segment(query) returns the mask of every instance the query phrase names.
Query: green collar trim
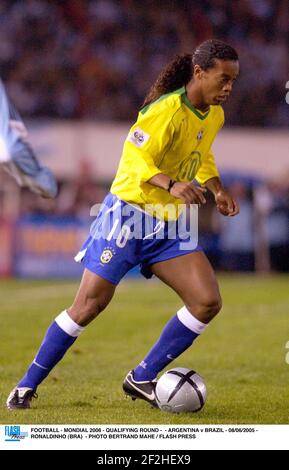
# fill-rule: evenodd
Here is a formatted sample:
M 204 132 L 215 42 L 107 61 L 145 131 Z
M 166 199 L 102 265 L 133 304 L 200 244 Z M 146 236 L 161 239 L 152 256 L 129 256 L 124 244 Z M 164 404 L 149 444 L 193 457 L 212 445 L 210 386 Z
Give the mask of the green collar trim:
M 187 95 L 185 87 L 183 87 L 183 92 L 181 96 L 182 96 L 182 102 L 195 114 L 199 119 L 203 120 L 207 117 L 210 112 L 210 107 L 209 110 L 205 113 L 203 113 L 199 110 L 194 107 L 188 98 Z
M 140 111 L 143 115 L 150 107 L 156 103 L 160 102 L 161 101 L 171 95 L 176 94 L 182 95 L 182 94 L 186 92 L 185 87 L 182 87 L 178 89 L 173 91 L 173 92 L 168 93 L 160 96 L 157 100 L 150 103 L 141 109 L 140 110 Z
M 206 113 L 202 113 L 200 110 L 196 109 L 188 99 L 185 86 L 183 86 L 183 87 L 161 96 L 155 101 L 151 103 L 150 103 L 140 110 L 140 111 L 143 115 L 151 106 L 152 105 L 161 101 L 169 96 L 173 94 L 179 94 L 181 97 L 182 101 L 199 119 L 203 120 L 207 117 L 210 112 L 210 107 L 209 109 Z

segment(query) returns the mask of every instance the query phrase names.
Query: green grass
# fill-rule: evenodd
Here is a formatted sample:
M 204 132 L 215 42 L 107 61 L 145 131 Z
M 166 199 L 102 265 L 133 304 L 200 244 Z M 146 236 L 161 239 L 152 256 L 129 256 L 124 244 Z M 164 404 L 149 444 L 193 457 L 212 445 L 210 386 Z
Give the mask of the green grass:
M 174 293 L 158 281 L 125 281 L 120 285 L 110 306 L 94 323 L 89 326 L 62 361 L 39 388 L 39 399 L 33 402 L 33 410 L 10 412 L 5 409 L 6 397 L 31 361 L 47 327 L 55 316 L 70 304 L 77 287 L 76 283 L 54 281 L 47 282 L 1 281 L 0 356 L 0 423 L 23 424 L 45 423 L 144 424 L 187 424 L 218 423 L 229 424 L 246 423 L 259 424 L 288 423 L 289 397 L 288 393 L 289 365 L 285 363 L 286 344 L 289 339 L 288 317 L 289 303 L 288 275 L 263 278 L 251 276 L 219 276 L 224 305 L 222 312 L 212 323 L 206 332 L 174 365 L 195 368 L 205 379 L 208 390 L 207 404 L 198 414 L 172 414 L 153 409 L 146 403 L 138 400 L 134 402 L 124 397 L 121 386 L 124 375 L 140 361 L 158 337 L 163 326 L 182 304 Z

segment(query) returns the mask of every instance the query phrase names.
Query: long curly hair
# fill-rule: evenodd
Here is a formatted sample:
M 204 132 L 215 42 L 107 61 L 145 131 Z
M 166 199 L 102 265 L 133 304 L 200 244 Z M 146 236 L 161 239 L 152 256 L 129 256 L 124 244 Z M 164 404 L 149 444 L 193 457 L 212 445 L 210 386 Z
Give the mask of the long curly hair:
M 193 76 L 195 65 L 199 65 L 203 70 L 207 70 L 215 66 L 215 59 L 238 61 L 238 55 L 235 49 L 231 46 L 222 41 L 214 39 L 210 39 L 200 44 L 196 49 L 193 54 L 188 54 L 178 55 L 163 69 L 155 82 L 150 89 L 143 102 L 142 107 L 146 106 L 156 100 L 163 95 L 172 92 L 185 85 L 190 81 Z

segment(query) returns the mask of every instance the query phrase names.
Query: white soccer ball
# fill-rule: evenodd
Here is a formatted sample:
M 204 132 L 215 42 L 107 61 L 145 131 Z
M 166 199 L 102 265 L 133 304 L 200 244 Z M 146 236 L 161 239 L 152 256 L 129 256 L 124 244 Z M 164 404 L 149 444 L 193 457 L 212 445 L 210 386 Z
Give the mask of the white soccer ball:
M 205 403 L 207 394 L 206 386 L 201 376 L 200 376 L 193 370 L 186 368 L 174 368 L 167 371 L 161 376 L 157 383 L 155 391 L 156 398 L 158 405 L 161 410 L 175 413 L 182 412 L 196 412 L 202 409 Z

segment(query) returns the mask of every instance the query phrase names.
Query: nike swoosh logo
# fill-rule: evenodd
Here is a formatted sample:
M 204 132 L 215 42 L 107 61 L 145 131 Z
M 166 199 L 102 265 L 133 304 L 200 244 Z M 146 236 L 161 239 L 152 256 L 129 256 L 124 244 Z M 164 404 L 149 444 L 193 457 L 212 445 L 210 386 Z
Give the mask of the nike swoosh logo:
M 147 393 L 143 391 L 138 388 L 127 378 L 127 380 L 132 387 L 136 390 L 141 393 L 145 396 L 150 400 L 154 400 L 155 399 L 155 395 L 153 391 L 151 394 L 147 394 Z

